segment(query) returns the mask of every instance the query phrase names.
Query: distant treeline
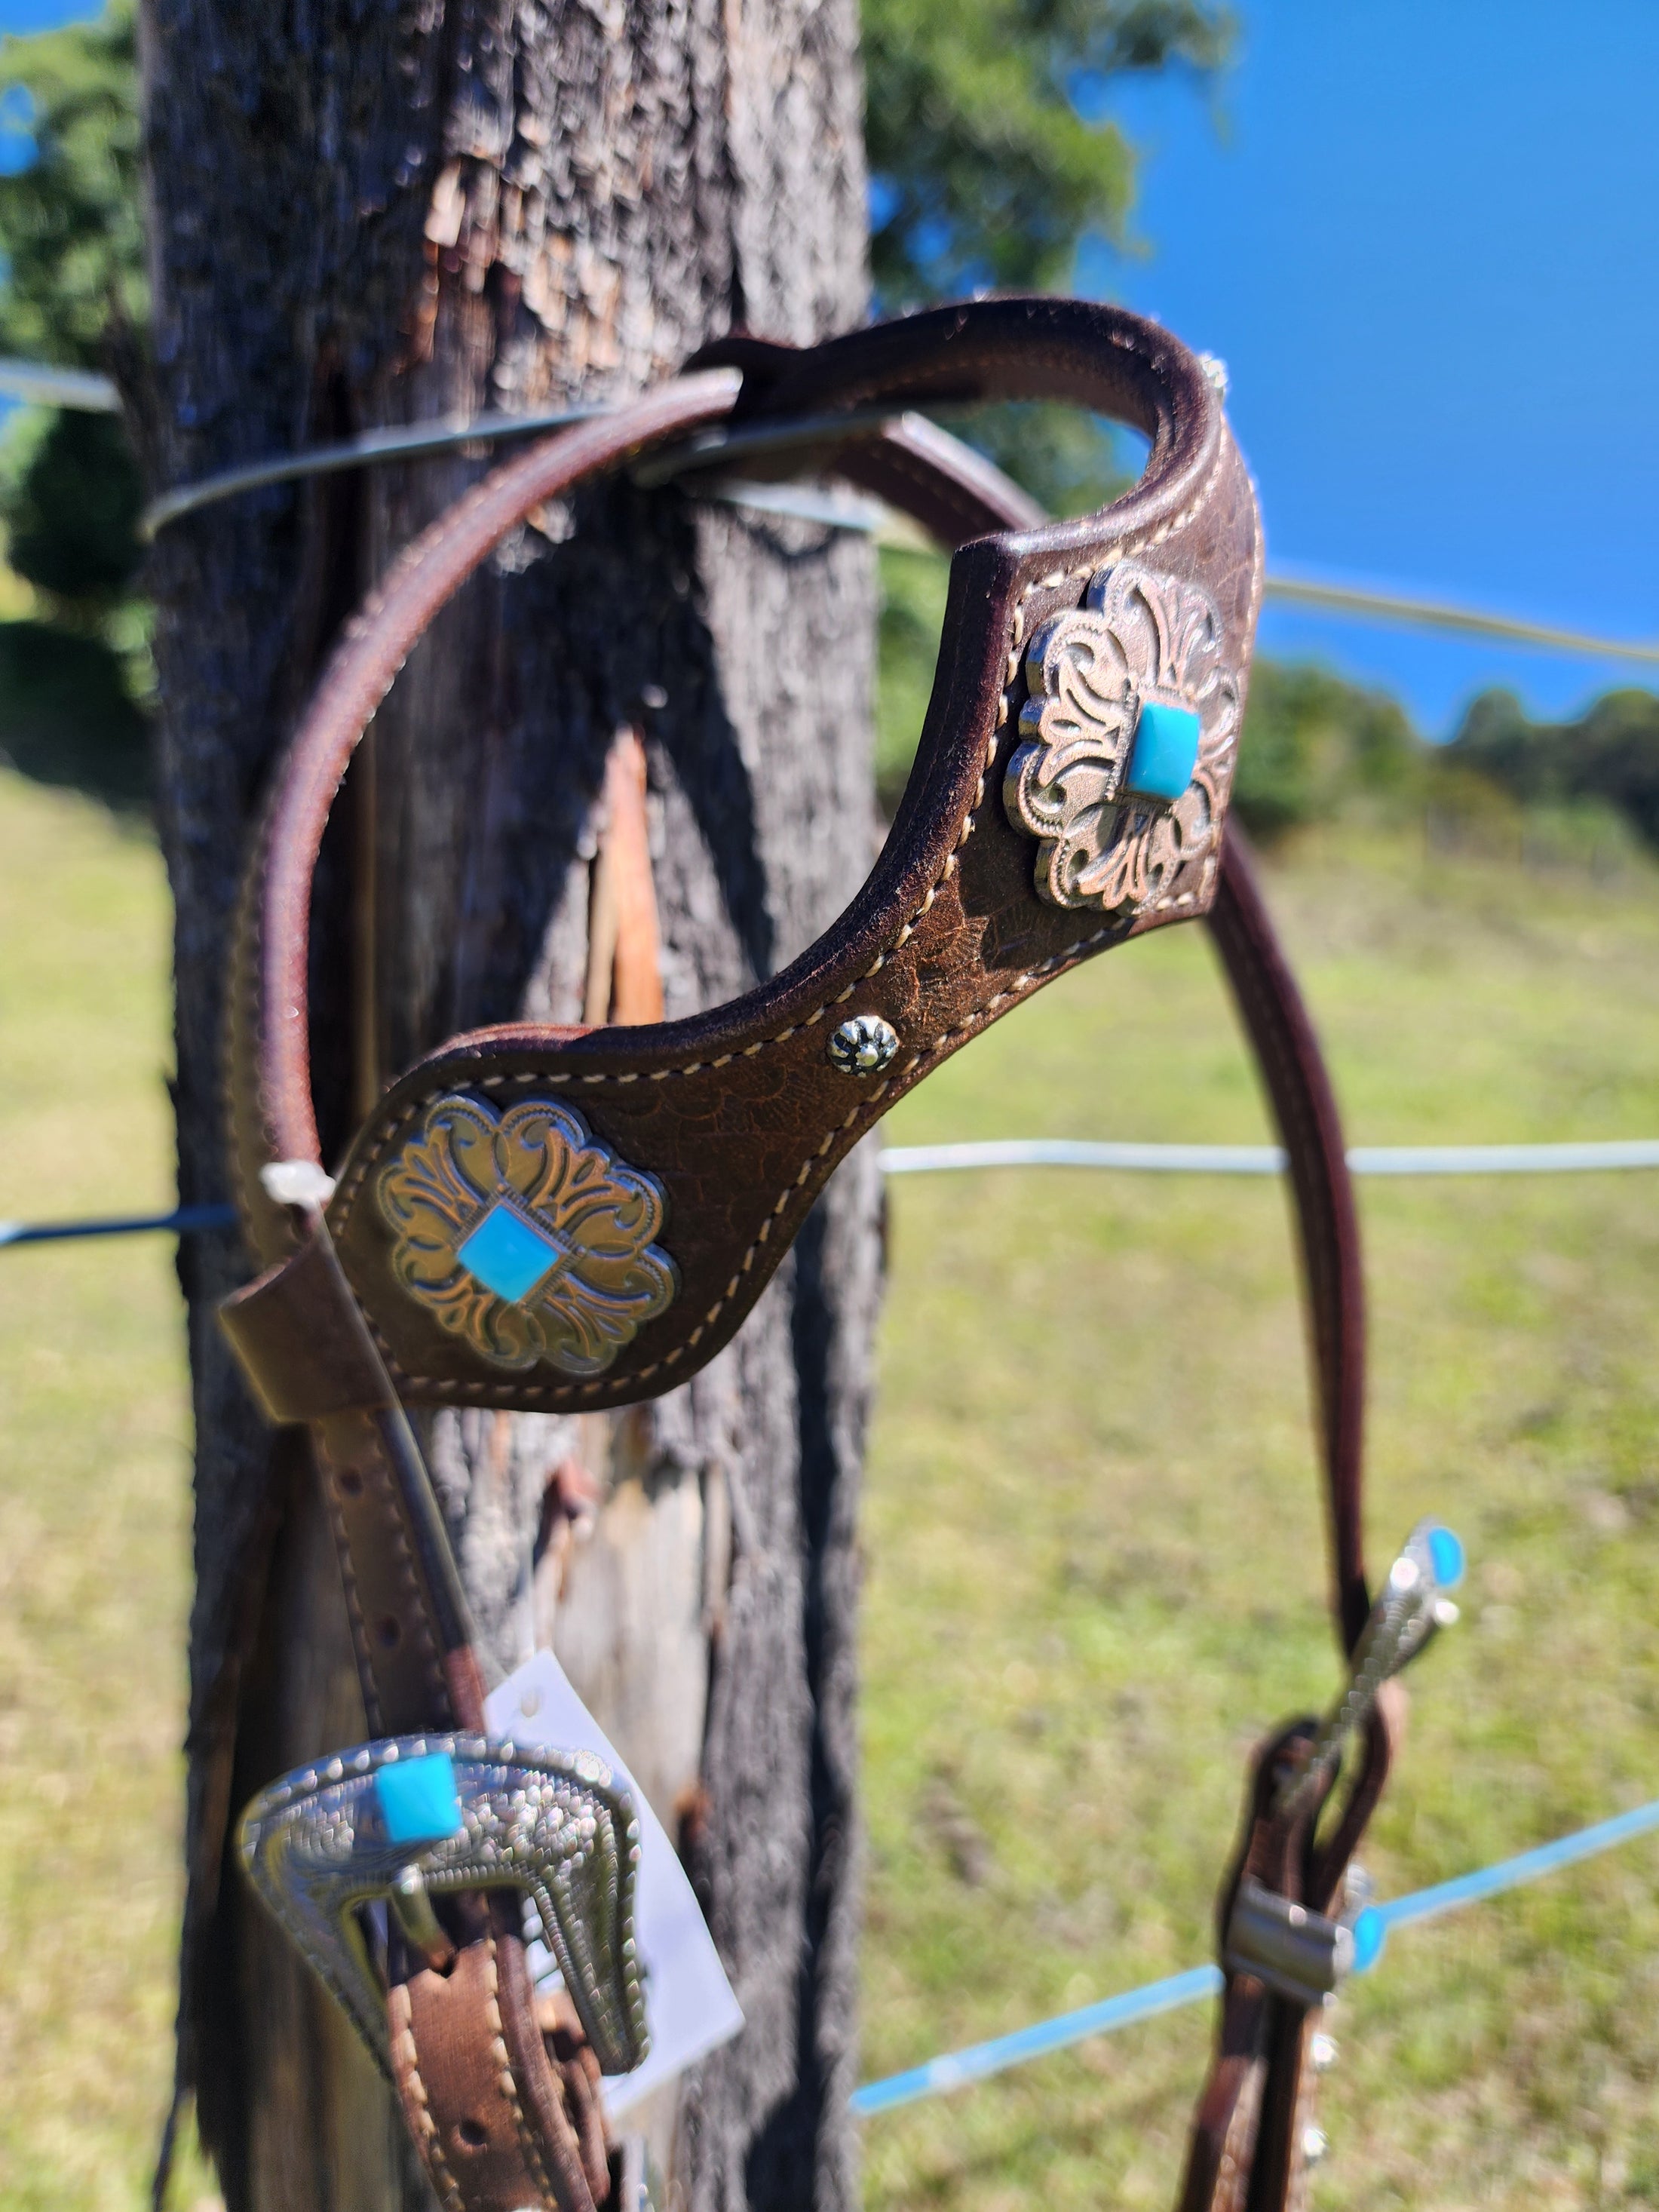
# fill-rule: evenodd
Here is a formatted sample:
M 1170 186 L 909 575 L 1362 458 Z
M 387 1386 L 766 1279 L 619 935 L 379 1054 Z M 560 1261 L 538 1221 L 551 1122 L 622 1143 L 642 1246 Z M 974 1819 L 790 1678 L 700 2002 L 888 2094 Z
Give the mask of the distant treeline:
M 1452 743 L 1430 746 L 1419 737 L 1399 703 L 1381 690 L 1358 687 L 1321 669 L 1261 659 L 1255 664 L 1236 788 L 1236 804 L 1245 825 L 1262 841 L 1356 808 L 1386 815 L 1425 810 L 1443 823 L 1477 830 L 1526 817 L 1577 825 L 1586 835 L 1611 820 L 1659 851 L 1659 696 L 1634 688 L 1606 694 L 1576 722 L 1534 722 L 1511 692 L 1493 689 L 1475 698 Z
M 1261 658 L 1255 662 L 1234 797 L 1239 817 L 1259 842 L 1268 844 L 1304 826 L 1358 812 L 1384 820 L 1425 822 L 1431 836 L 1526 855 L 1606 859 L 1610 843 L 1659 848 L 1659 696 L 1638 690 L 1609 692 L 1574 724 L 1532 723 L 1511 693 L 1491 690 L 1473 702 L 1453 743 L 1432 745 L 1422 740 L 1398 702 L 1383 690 L 1352 684 L 1321 668 Z M 890 815 L 902 794 L 928 701 L 946 592 L 946 560 L 884 552 L 877 757 L 878 797 Z
M 1659 851 L 1659 698 L 1646 690 L 1627 689 L 1605 694 L 1577 721 L 1558 724 L 1531 722 L 1510 692 L 1491 690 L 1474 702 L 1447 760 L 1486 779 L 1528 806 L 1559 806 L 1598 801 L 1618 812 L 1648 847 Z

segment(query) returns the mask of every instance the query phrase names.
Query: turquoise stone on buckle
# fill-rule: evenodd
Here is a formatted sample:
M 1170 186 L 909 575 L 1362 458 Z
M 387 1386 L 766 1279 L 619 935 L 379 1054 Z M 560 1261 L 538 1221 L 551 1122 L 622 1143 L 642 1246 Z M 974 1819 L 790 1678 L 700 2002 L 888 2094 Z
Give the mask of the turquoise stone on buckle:
M 1191 782 L 1198 757 L 1201 731 L 1200 715 L 1189 708 L 1154 697 L 1141 702 L 1134 727 L 1133 747 L 1122 787 L 1128 795 L 1172 802 L 1181 798 Z
M 400 1845 L 430 1843 L 463 1832 L 465 1824 L 459 1802 L 454 1762 L 447 1753 L 438 1752 L 402 1759 L 378 1769 L 374 1778 L 374 1791 L 389 1842 Z
M 458 1249 L 455 1255 L 462 1265 L 490 1291 L 511 1304 L 520 1304 L 568 1255 L 562 1246 L 528 1221 L 513 1206 L 497 1202 Z

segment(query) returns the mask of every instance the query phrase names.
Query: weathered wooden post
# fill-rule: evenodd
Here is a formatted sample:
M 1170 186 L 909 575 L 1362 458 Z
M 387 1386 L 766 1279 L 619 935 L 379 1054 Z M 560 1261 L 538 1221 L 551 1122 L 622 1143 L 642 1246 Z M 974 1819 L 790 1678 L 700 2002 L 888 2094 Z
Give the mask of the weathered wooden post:
M 866 212 L 853 0 L 664 9 L 621 0 L 255 8 L 235 0 L 146 0 L 143 45 L 155 313 L 149 463 L 164 485 L 382 424 L 631 395 L 728 328 L 806 342 L 861 318 Z M 608 967 L 622 786 L 640 733 L 665 1011 L 687 1014 L 777 969 L 823 927 L 864 874 L 873 843 L 867 719 L 874 583 L 866 548 L 825 529 L 614 483 L 586 500 L 579 548 L 564 513 L 544 512 L 443 615 L 376 722 L 319 892 L 316 1060 L 336 1138 L 387 1073 L 465 1021 L 637 1018 L 638 942 Z M 550 1636 L 688 1856 L 750 2025 L 653 2119 L 677 2202 L 698 2206 L 850 2205 L 856 1901 L 851 1535 L 879 1276 L 874 1162 L 851 1160 L 739 1339 L 702 1376 L 656 1404 L 615 1417 L 440 1416 L 428 1440 L 473 1605 L 504 1668 Z M 228 1237 L 185 1248 L 198 1435 L 190 1848 L 181 2063 L 233 2212 L 424 2203 L 391 2101 L 298 1962 L 256 1916 L 225 1859 L 227 1824 L 251 1789 L 303 1756 L 363 1734 L 331 1550 L 299 1446 L 262 1428 L 212 1318 L 249 1263 Z M 219 1043 L 228 921 L 249 826 L 272 763 L 337 629 L 390 558 L 482 469 L 470 451 L 228 499 L 172 526 L 156 546 L 161 824 L 176 901 L 179 1194 L 186 1205 L 225 1194 Z M 572 1540 L 584 1469 L 602 1500 L 588 1540 Z

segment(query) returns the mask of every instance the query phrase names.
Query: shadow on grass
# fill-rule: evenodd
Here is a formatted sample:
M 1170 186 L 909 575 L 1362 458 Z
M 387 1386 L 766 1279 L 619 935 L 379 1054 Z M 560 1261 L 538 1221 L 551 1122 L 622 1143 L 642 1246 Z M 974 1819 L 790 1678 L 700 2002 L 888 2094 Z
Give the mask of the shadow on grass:
M 147 722 L 125 689 L 119 658 L 105 644 L 36 621 L 0 622 L 0 757 L 32 781 L 82 791 L 122 816 L 143 817 L 150 811 L 151 787 Z

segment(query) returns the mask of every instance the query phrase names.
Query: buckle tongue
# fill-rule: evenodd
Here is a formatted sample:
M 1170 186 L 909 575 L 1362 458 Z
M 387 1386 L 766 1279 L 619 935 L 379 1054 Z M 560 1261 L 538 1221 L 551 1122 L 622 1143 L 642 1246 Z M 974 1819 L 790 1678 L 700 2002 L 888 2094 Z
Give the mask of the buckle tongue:
M 631 1798 L 594 1754 L 449 1735 L 383 1739 L 289 1774 L 251 1801 L 238 1831 L 242 1864 L 255 1891 L 345 2011 L 382 2069 L 388 2070 L 383 1980 L 372 1962 L 361 1917 L 364 1908 L 381 1904 L 427 1964 L 441 1971 L 456 1954 L 433 1900 L 460 1892 L 508 1888 L 529 1896 L 604 2074 L 626 2074 L 642 2062 L 647 2049 L 644 1994 L 635 1937 L 635 1899 L 640 1833 Z

